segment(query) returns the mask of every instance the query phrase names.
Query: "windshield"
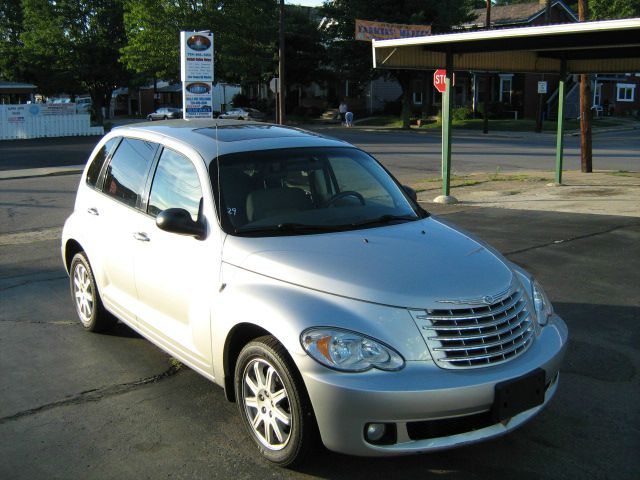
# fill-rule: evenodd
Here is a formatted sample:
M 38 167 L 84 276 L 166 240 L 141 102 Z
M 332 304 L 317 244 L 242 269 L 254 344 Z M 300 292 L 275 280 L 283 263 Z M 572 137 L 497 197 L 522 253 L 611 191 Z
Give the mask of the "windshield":
M 227 233 L 239 235 L 293 235 L 372 227 L 392 223 L 416 220 L 427 214 L 410 200 L 380 164 L 367 154 L 354 148 L 300 148 L 246 152 L 224 155 L 211 163 L 211 178 L 215 194 L 220 203 L 221 223 Z M 218 183 L 218 169 L 221 177 Z

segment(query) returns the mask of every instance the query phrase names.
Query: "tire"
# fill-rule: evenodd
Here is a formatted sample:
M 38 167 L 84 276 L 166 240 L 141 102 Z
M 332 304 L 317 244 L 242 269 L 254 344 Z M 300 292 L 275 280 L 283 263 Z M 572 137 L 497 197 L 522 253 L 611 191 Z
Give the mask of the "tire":
M 273 336 L 265 336 L 256 339 L 245 346 L 239 355 L 235 371 L 235 392 L 241 418 L 250 435 L 263 457 L 273 463 L 285 467 L 300 463 L 317 446 L 319 436 L 313 410 L 301 377 L 284 347 Z
M 104 332 L 110 330 L 115 324 L 117 320 L 108 312 L 105 309 L 100 298 L 94 276 L 90 265 L 84 252 L 79 252 L 73 258 L 70 269 L 70 287 L 72 299 L 79 319 L 82 325 L 87 331 L 96 332 Z

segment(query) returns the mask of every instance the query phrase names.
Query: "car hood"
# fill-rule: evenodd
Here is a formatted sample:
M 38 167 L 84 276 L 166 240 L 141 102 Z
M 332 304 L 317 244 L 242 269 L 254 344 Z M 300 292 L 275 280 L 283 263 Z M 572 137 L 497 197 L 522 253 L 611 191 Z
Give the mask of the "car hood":
M 480 241 L 439 220 L 430 217 L 419 221 L 389 226 L 342 232 L 313 235 L 259 237 L 241 237 L 229 235 L 225 241 L 223 261 L 249 271 L 300 286 L 332 294 L 380 304 L 409 308 L 443 308 L 442 300 L 460 303 L 502 293 L 514 282 L 514 274 L 501 255 Z

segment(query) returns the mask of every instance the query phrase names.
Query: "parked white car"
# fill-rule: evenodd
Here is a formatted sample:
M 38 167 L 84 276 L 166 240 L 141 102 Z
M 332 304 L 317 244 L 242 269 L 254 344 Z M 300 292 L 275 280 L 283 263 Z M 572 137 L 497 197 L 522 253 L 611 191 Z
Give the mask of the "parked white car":
M 530 275 L 479 240 L 422 210 L 410 189 L 401 187 L 373 157 L 349 144 L 304 131 L 267 124 L 217 120 L 177 121 L 167 124 L 136 124 L 114 129 L 96 145 L 81 179 L 74 210 L 64 225 L 61 250 L 78 316 L 87 331 L 104 331 L 120 320 L 196 371 L 225 389 L 227 399 L 236 402 L 248 433 L 264 457 L 282 466 L 301 461 L 320 441 L 332 451 L 365 456 L 401 455 L 455 447 L 506 434 L 536 415 L 554 395 L 568 333 L 539 284 Z
M 265 117 L 265 114 L 256 109 L 252 108 L 244 107 L 240 107 L 236 108 L 233 108 L 223 113 L 219 114 L 218 118 L 221 119 L 252 120 L 259 121 L 263 121 Z
M 92 101 L 90 97 L 79 97 L 75 99 L 76 107 L 76 112 L 79 113 L 90 113 L 92 106 Z

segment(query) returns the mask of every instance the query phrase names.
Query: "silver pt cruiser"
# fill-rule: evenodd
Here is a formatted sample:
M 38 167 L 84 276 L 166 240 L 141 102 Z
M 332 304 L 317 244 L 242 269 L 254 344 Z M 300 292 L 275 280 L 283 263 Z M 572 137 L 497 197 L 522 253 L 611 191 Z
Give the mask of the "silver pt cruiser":
M 272 125 L 220 120 L 142 123 L 113 130 L 97 144 L 81 178 L 74 210 L 64 226 L 61 251 L 70 279 L 71 295 L 82 325 L 89 331 L 104 331 L 119 320 L 224 389 L 228 400 L 237 402 L 246 429 L 265 459 L 284 466 L 299 462 L 320 440 L 330 450 L 354 455 L 379 456 L 425 452 L 468 444 L 507 433 L 533 417 L 548 403 L 558 386 L 558 372 L 567 342 L 567 327 L 554 311 L 543 289 L 530 275 L 483 242 L 421 209 L 412 190 L 401 186 L 373 157 L 349 144 L 304 131 Z

